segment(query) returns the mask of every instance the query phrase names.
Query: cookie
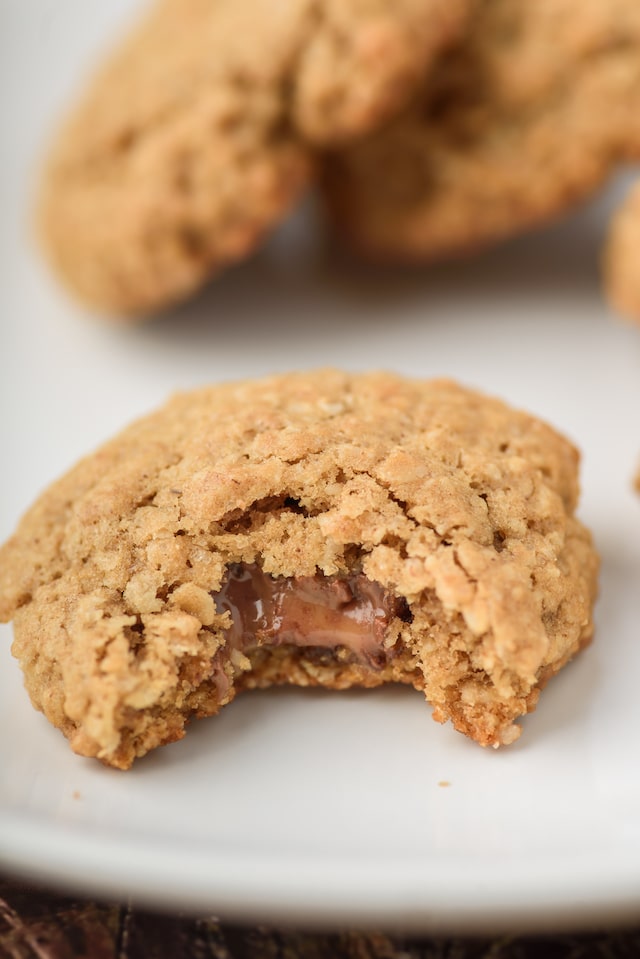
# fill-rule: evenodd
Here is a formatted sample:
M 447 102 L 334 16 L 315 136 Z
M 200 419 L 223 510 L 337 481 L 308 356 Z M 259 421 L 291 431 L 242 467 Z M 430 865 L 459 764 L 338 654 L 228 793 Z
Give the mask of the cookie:
M 381 0 L 292 0 L 274 5 L 266 0 L 159 0 L 133 34 L 126 38 L 95 79 L 56 141 L 43 179 L 38 216 L 44 248 L 59 275 L 79 298 L 100 311 L 128 316 L 144 315 L 186 297 L 218 270 L 245 257 L 290 208 L 310 179 L 311 159 L 305 141 L 339 142 L 370 128 L 396 108 L 423 75 L 435 53 L 461 29 L 471 0 L 405 0 L 390 7 Z
M 537 0 L 532 4 L 515 0 L 480 0 L 475 18 L 460 44 L 442 56 L 412 106 L 383 130 L 326 158 L 323 183 L 330 215 L 355 246 L 381 258 L 429 259 L 467 252 L 512 235 L 557 216 L 598 188 L 618 162 L 640 155 L 640 132 L 636 121 L 640 103 L 640 6 L 632 0 Z
M 324 370 L 211 387 L 175 396 L 163 409 L 137 422 L 70 471 L 38 500 L 0 552 L 0 618 L 14 618 L 15 646 L 33 704 L 64 732 L 76 752 L 124 769 L 150 749 L 182 737 L 189 718 L 215 714 L 241 690 L 283 683 L 339 689 L 398 681 L 424 691 L 438 723 L 447 721 L 482 745 L 509 744 L 519 736 L 517 718 L 535 708 L 542 685 L 591 639 L 597 560 L 589 533 L 573 514 L 578 494 L 576 449 L 545 423 L 447 380 L 420 382 L 382 373 L 356 375 Z
M 604 255 L 604 279 L 606 294 L 613 307 L 622 315 L 640 324 L 640 182 L 632 190 L 610 224 Z

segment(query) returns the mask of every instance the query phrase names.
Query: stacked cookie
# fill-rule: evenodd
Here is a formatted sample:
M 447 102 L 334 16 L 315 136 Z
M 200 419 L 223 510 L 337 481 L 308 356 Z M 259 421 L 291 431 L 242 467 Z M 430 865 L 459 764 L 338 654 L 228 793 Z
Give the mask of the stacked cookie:
M 292 0 L 275 5 L 267 0 L 160 0 L 99 73 L 57 139 L 46 171 L 40 198 L 40 229 L 52 262 L 67 285 L 91 306 L 114 315 L 146 315 L 190 294 L 220 269 L 245 257 L 292 206 L 312 178 L 315 149 L 343 143 L 379 125 L 399 107 L 424 76 L 438 51 L 461 31 L 471 0 L 402 0 L 391 7 L 383 0 Z
M 575 0 L 546 0 L 524 5 L 514 0 L 405 0 L 392 6 L 379 0 L 294 0 L 275 6 L 266 0 L 160 0 L 102 70 L 59 136 L 46 170 L 40 200 L 41 233 L 51 261 L 71 289 L 93 307 L 116 316 L 145 316 L 191 294 L 218 270 L 245 257 L 283 217 L 312 181 L 318 181 L 331 222 L 362 252 L 379 258 L 424 261 L 475 249 L 554 217 L 593 192 L 620 163 L 640 156 L 640 140 L 635 119 L 640 96 L 640 9 L 626 0 L 587 0 L 577 14 Z M 624 312 L 640 315 L 633 243 L 638 203 L 632 199 L 614 227 L 606 261 L 611 298 Z

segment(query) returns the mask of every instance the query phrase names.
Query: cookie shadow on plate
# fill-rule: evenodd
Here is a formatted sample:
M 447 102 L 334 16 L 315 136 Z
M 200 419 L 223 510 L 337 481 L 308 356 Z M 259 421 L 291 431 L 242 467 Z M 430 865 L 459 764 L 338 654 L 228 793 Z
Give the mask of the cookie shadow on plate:
M 421 728 L 427 728 L 426 738 L 443 735 L 443 728 L 432 722 L 430 705 L 426 703 L 421 692 L 400 684 L 388 684 L 378 688 L 338 690 L 287 685 L 245 691 L 214 716 L 192 721 L 183 740 L 148 754 L 134 766 L 133 773 L 178 767 L 195 766 L 205 761 L 223 764 L 237 760 L 238 751 L 243 751 L 248 761 L 269 748 L 280 763 L 289 751 L 293 756 L 303 738 L 306 752 L 312 751 L 318 762 L 329 762 L 346 747 L 344 721 L 352 718 L 346 738 L 368 738 L 371 743 L 371 764 L 376 765 L 379 757 L 374 727 L 403 724 L 403 717 L 410 716 L 412 729 L 417 715 L 422 718 Z M 360 760 L 366 763 L 366 757 L 360 752 Z
M 541 291 L 561 302 L 563 297 L 600 298 L 600 259 L 606 221 L 628 179 L 623 174 L 611 183 L 609 189 L 565 218 L 467 256 L 429 264 L 402 265 L 369 263 L 343 247 L 337 237 L 323 229 L 317 212 L 310 201 L 285 222 L 262 249 L 244 263 L 214 277 L 199 295 L 166 311 L 138 328 L 138 335 L 182 342 L 186 339 L 212 343 L 278 336 L 304 338 L 308 325 L 320 321 L 327 337 L 339 335 L 347 315 L 350 323 L 370 330 L 388 324 L 390 311 L 399 312 L 416 301 L 421 304 L 423 322 L 428 322 L 430 303 L 436 313 L 450 300 L 472 304 L 485 297 L 536 299 Z
M 525 751 L 530 747 L 556 746 L 562 742 L 570 744 L 586 735 L 587 719 L 599 681 L 601 665 L 592 645 L 580 653 L 557 675 L 553 676 L 542 691 L 537 709 L 521 719 L 522 736 L 515 744 L 502 751 L 506 755 L 510 750 Z M 599 642 L 597 635 L 593 643 Z
M 611 723 L 611 737 L 617 735 L 611 709 L 620 706 L 621 691 L 630 674 L 637 675 L 637 644 L 629 632 L 630 596 L 638 609 L 635 620 L 640 613 L 640 599 L 634 586 L 640 572 L 640 558 L 604 530 L 600 531 L 594 523 L 594 531 L 602 563 L 598 598 L 595 609 L 595 632 L 593 642 L 558 674 L 552 678 L 542 692 L 537 710 L 522 720 L 523 735 L 513 748 L 525 750 L 529 742 L 560 738 L 569 733 L 579 738 L 588 738 L 593 722 L 598 722 L 601 732 Z

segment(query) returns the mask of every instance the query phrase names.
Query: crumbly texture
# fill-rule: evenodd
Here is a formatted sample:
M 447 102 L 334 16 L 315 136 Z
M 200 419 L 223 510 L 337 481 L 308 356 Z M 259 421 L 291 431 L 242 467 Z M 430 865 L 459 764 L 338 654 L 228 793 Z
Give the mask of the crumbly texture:
M 402 0 L 391 8 L 382 0 L 289 0 L 275 5 L 268 0 L 159 0 L 98 74 L 57 138 L 43 179 L 38 215 L 44 246 L 56 271 L 77 296 L 96 309 L 116 315 L 137 316 L 156 311 L 190 294 L 218 270 L 245 257 L 290 208 L 310 179 L 311 162 L 304 138 L 325 143 L 340 142 L 373 127 L 400 105 L 423 75 L 436 52 L 462 28 L 471 0 Z
M 327 157 L 324 169 L 325 193 L 332 218 L 357 247 L 381 258 L 429 259 L 466 252 L 509 236 L 558 215 L 599 187 L 617 163 L 640 155 L 640 5 L 631 0 L 536 0 L 532 4 L 513 0 L 479 0 L 476 16 L 460 44 L 442 56 L 410 108 L 380 132 Z
M 610 224 L 604 255 L 604 279 L 606 294 L 613 307 L 623 316 L 640 324 L 640 182 L 632 190 Z
M 591 639 L 597 560 L 589 534 L 575 516 L 578 454 L 571 444 L 539 420 L 449 381 L 413 381 L 382 373 L 354 375 L 324 370 L 208 388 L 175 396 L 163 409 L 137 422 L 70 471 L 37 501 L 0 552 L 0 618 L 15 622 L 14 646 L 34 705 L 65 733 L 75 751 L 124 769 L 153 747 L 180 738 L 190 717 L 214 714 L 240 689 L 286 682 L 335 688 L 403 681 L 423 690 L 435 716 L 484 745 L 508 744 L 520 734 L 514 720 L 535 707 L 542 684 Z M 385 665 L 375 669 L 338 650 L 258 646 L 247 654 L 225 648 L 230 615 L 219 611 L 214 598 L 231 563 L 257 564 L 273 577 L 336 576 L 360 572 L 406 602 L 407 615 L 390 620 L 384 637 Z

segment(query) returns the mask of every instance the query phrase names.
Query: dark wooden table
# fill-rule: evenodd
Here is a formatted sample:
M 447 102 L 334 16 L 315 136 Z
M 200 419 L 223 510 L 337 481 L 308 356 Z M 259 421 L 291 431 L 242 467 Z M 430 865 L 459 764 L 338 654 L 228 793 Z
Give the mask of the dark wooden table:
M 135 908 L 131 905 L 91 901 L 59 894 L 13 880 L 0 878 L 0 959 L 478 959 L 534 959 L 640 959 L 640 915 L 635 929 L 611 930 L 578 935 L 530 936 L 502 936 L 498 938 L 438 938 L 393 936 L 372 931 L 350 930 L 328 934 L 262 927 L 251 928 L 220 922 L 214 917 L 193 918 Z

